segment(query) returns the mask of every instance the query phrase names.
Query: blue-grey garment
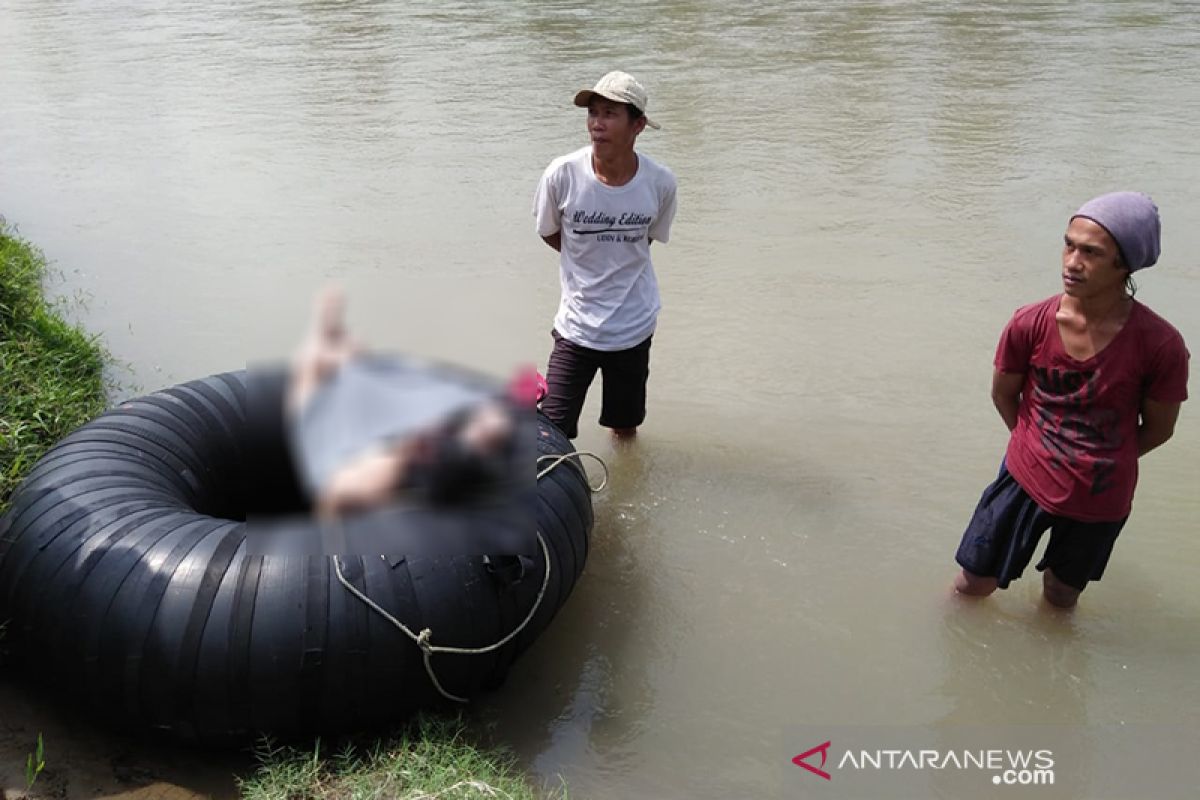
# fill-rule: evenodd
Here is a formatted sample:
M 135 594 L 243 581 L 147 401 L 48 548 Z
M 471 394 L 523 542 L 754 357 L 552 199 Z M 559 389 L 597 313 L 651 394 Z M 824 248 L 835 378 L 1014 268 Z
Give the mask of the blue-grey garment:
M 431 369 L 427 364 L 397 357 L 355 359 L 345 365 L 317 389 L 308 403 L 291 422 L 291 436 L 299 473 L 309 492 L 315 497 L 339 468 L 367 452 L 433 429 L 455 414 L 483 401 L 492 394 L 483 386 L 471 384 L 446 371 Z
M 1105 194 L 1088 201 L 1075 213 L 1074 217 L 1085 217 L 1099 224 L 1112 236 L 1120 251 L 1123 261 L 1131 272 L 1150 267 L 1156 263 L 1160 254 L 1161 223 L 1157 206 L 1147 194 L 1123 191 Z

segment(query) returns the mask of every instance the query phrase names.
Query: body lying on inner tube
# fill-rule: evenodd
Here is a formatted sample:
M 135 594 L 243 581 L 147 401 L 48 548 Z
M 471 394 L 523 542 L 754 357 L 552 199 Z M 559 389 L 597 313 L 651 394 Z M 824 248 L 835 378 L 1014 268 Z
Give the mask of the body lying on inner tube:
M 330 289 L 319 294 L 308 334 L 292 362 L 285 399 L 286 413 L 297 466 L 319 516 L 328 517 L 385 506 L 402 490 L 418 489 L 436 506 L 456 503 L 499 478 L 512 444 L 517 403 L 524 405 L 530 398 L 505 397 L 442 380 L 424 370 L 398 371 L 393 364 L 382 368 L 345 329 L 343 299 L 338 291 Z

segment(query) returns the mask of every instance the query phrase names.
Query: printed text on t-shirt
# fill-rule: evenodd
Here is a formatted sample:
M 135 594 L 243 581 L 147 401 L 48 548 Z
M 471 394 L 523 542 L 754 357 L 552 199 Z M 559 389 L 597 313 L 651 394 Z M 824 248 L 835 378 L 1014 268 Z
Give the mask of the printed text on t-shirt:
M 587 227 L 573 227 L 573 233 L 577 235 L 595 235 L 598 241 L 638 242 L 644 238 L 643 229 L 651 223 L 653 218 L 647 215 L 635 212 L 627 212 L 616 215 L 599 212 L 574 211 L 571 222 L 576 226 L 589 226 Z M 636 231 L 638 235 L 628 235 Z
M 1034 367 L 1032 371 L 1038 416 L 1035 421 L 1041 433 L 1041 441 L 1053 467 L 1059 469 L 1078 466 L 1081 456 L 1099 451 L 1117 451 L 1121 446 L 1121 437 L 1116 409 L 1095 408 L 1099 375 L 1094 371 L 1063 370 L 1054 368 Z M 1091 455 L 1092 493 L 1097 496 L 1111 488 L 1115 462 L 1111 457 Z

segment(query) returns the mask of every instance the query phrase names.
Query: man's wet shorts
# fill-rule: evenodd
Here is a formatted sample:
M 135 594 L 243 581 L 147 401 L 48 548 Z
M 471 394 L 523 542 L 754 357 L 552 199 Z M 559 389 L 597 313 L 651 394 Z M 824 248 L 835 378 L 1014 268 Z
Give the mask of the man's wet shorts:
M 985 577 L 996 577 L 999 588 L 1006 588 L 1012 580 L 1018 579 L 1032 558 L 1042 535 L 1048 528 L 1051 532 L 1050 540 L 1036 568 L 1040 572 L 1049 567 L 1058 579 L 1082 591 L 1088 582 L 1100 580 L 1117 538 L 1126 520 L 1107 522 L 1083 522 L 1052 514 L 1040 507 L 1017 482 L 1002 464 L 998 478 L 983 493 L 956 553 L 956 562 L 970 573 Z
M 617 351 L 601 351 L 581 346 L 561 336 L 556 330 L 552 330 L 554 345 L 549 361 L 547 374 L 548 392 L 541 405 L 541 411 L 571 439 L 578 435 L 578 422 L 588 391 L 598 369 L 601 373 L 603 384 L 602 404 L 599 425 L 616 429 L 636 428 L 644 422 L 646 414 L 646 388 L 649 372 L 649 355 L 652 337 L 629 349 Z

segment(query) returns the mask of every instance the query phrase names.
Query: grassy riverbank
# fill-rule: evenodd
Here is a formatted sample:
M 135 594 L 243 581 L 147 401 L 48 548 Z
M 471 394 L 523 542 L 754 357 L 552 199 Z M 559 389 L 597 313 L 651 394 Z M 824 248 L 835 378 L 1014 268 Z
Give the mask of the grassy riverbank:
M 567 797 L 565 787 L 549 794 L 534 790 L 508 756 L 478 747 L 461 720 L 422 717 L 413 724 L 411 732 L 390 741 L 376 743 L 363 750 L 346 749 L 340 752 L 322 754 L 320 750 L 264 750 L 262 767 L 251 777 L 240 782 L 245 800 L 366 800 L 434 798 L 492 798 L 519 800 L 547 797 Z
M 66 321 L 42 294 L 47 265 L 42 253 L 19 237 L 0 217 L 0 516 L 6 511 L 12 493 L 40 457 L 52 444 L 106 408 L 105 366 L 110 358 L 100 343 Z M 419 719 L 405 736 L 366 745 L 359 750 L 325 754 L 320 748 L 264 750 L 259 770 L 239 781 L 242 796 L 254 800 L 322 800 L 329 798 L 510 798 L 514 800 L 547 796 L 534 789 L 506 755 L 476 745 L 462 720 L 429 718 Z M 91 785 L 127 786 L 112 776 L 90 773 L 86 767 L 51 762 L 65 786 L 70 775 Z M 60 795 L 42 792 L 48 778 L 28 792 L 29 799 Z M 61 733 L 47 740 L 48 753 L 64 749 Z M 38 724 L 20 719 L 8 719 L 11 728 Z M 24 757 L 24 738 L 19 747 L 2 749 Z M 154 774 L 155 764 L 145 764 L 146 774 Z M 23 732 L 34 738 L 41 726 Z M 0 799 L 6 793 L 0 780 Z M 566 797 L 561 790 L 549 796 Z M 109 759 L 81 759 L 104 763 Z
M 0 218 L 0 515 L 7 509 L 9 496 L 48 446 L 103 410 L 107 401 L 103 370 L 108 356 L 97 341 L 63 319 L 45 299 L 42 288 L 47 265 L 43 254 L 21 238 Z

